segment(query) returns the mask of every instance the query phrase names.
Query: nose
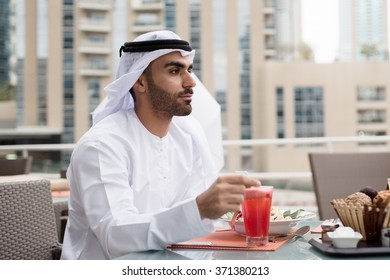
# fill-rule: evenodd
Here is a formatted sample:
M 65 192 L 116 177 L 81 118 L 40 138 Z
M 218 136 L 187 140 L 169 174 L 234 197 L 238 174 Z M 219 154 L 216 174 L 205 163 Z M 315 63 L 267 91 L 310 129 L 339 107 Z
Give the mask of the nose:
M 185 75 L 185 77 L 183 79 L 183 87 L 186 88 L 191 88 L 195 87 L 196 83 L 195 78 L 192 76 L 195 75 L 189 72 L 188 71 Z

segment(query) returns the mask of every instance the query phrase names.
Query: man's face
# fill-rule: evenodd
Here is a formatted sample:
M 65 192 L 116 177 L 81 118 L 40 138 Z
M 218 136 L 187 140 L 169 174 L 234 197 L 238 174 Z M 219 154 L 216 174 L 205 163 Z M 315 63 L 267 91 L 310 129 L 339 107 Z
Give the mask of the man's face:
M 195 82 L 191 75 L 192 69 L 192 65 L 188 57 L 182 57 L 179 52 L 175 52 L 163 56 L 154 61 L 150 64 L 149 69 L 145 72 L 147 83 L 147 93 L 152 109 L 157 113 L 168 117 L 177 116 L 185 116 L 190 114 L 192 110 L 191 104 L 193 92 L 192 88 L 195 86 Z

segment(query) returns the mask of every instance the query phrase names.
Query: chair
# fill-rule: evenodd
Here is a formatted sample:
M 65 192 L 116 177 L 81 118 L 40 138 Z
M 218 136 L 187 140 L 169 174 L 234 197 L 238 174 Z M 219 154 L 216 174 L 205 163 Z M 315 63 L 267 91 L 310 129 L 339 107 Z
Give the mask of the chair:
M 309 158 L 312 175 L 314 189 L 317 202 L 320 219 L 338 218 L 330 202 L 331 200 L 337 198 L 344 198 L 350 194 L 357 192 L 366 186 L 370 186 L 378 191 L 386 189 L 387 182 L 387 178 L 390 178 L 390 153 L 328 153 L 324 154 L 318 153 L 310 153 Z
M 27 157 L 19 157 L 15 159 L 8 159 L 4 157 L 0 157 L 0 176 L 17 175 L 30 173 L 32 163 L 32 159 L 33 160 L 31 156 Z
M 52 205 L 54 205 L 54 209 L 56 224 L 58 236 L 59 243 L 63 243 L 64 233 L 65 233 L 66 225 L 68 217 L 68 203 L 67 201 L 64 201 L 60 202 L 56 202 Z
M 0 259 L 24 260 L 59 259 L 61 254 L 61 245 L 58 241 L 57 229 L 50 188 L 50 181 L 46 180 L 28 180 L 30 181 L 8 182 L 0 182 Z

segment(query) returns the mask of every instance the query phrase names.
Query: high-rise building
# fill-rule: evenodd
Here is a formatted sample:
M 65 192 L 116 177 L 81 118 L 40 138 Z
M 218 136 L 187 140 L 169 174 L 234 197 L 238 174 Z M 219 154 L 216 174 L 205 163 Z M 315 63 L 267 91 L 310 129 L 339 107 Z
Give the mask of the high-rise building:
M 10 46 L 11 14 L 11 6 L 9 0 L 0 0 L 0 87 L 4 85 L 4 83 L 9 83 L 10 77 L 9 78 L 10 66 L 10 56 L 11 50 Z
M 1 0 L 0 3 L 0 127 L 7 128 L 16 128 L 16 58 L 15 46 L 16 42 L 15 37 L 15 0 Z
M 87 130 L 91 123 L 91 117 L 90 113 L 97 105 L 104 94 L 103 88 L 111 81 L 113 75 L 112 64 L 113 1 L 109 0 L 84 0 L 79 1 L 73 0 L 50 1 L 44 0 L 16 0 L 17 12 L 17 30 L 19 42 L 18 63 L 18 128 L 15 132 L 14 143 L 73 143 Z M 64 153 L 64 158 L 69 158 L 69 153 Z
M 112 44 L 114 31 L 113 18 L 113 9 L 114 1 L 106 0 L 95 1 L 87 0 L 80 0 L 73 3 L 74 18 L 73 19 L 73 34 L 72 39 L 73 59 L 73 81 L 74 85 L 73 92 L 74 119 L 74 139 L 78 139 L 91 125 L 91 113 L 99 103 L 104 94 L 104 87 L 113 79 L 113 57 L 117 52 L 113 53 L 113 48 Z M 76 110 L 82 106 L 83 110 Z
M 277 0 L 271 3 L 275 4 L 275 40 L 276 50 L 277 50 L 275 59 L 279 61 L 295 61 L 301 59 L 302 55 L 300 51 L 302 45 L 301 26 L 301 1 L 299 0 L 291 1 L 281 0 Z
M 340 42 L 339 61 L 388 61 L 389 57 L 388 52 L 388 46 L 387 9 L 387 0 L 344 0 L 339 1 L 340 35 Z

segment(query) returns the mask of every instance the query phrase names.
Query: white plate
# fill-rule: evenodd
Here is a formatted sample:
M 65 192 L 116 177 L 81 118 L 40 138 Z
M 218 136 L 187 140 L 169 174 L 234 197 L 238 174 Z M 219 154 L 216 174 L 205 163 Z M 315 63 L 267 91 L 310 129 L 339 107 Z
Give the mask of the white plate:
M 269 235 L 272 235 L 287 234 L 291 232 L 293 227 L 295 227 L 300 221 L 314 218 L 317 214 L 310 212 L 306 211 L 302 211 L 304 212 L 300 213 L 298 218 L 289 220 L 271 220 L 270 222 Z M 234 228 L 232 225 L 231 220 L 225 219 L 220 219 L 223 221 L 228 223 L 232 229 L 239 233 L 240 234 L 245 235 L 245 229 L 244 222 L 239 220 L 235 222 Z

